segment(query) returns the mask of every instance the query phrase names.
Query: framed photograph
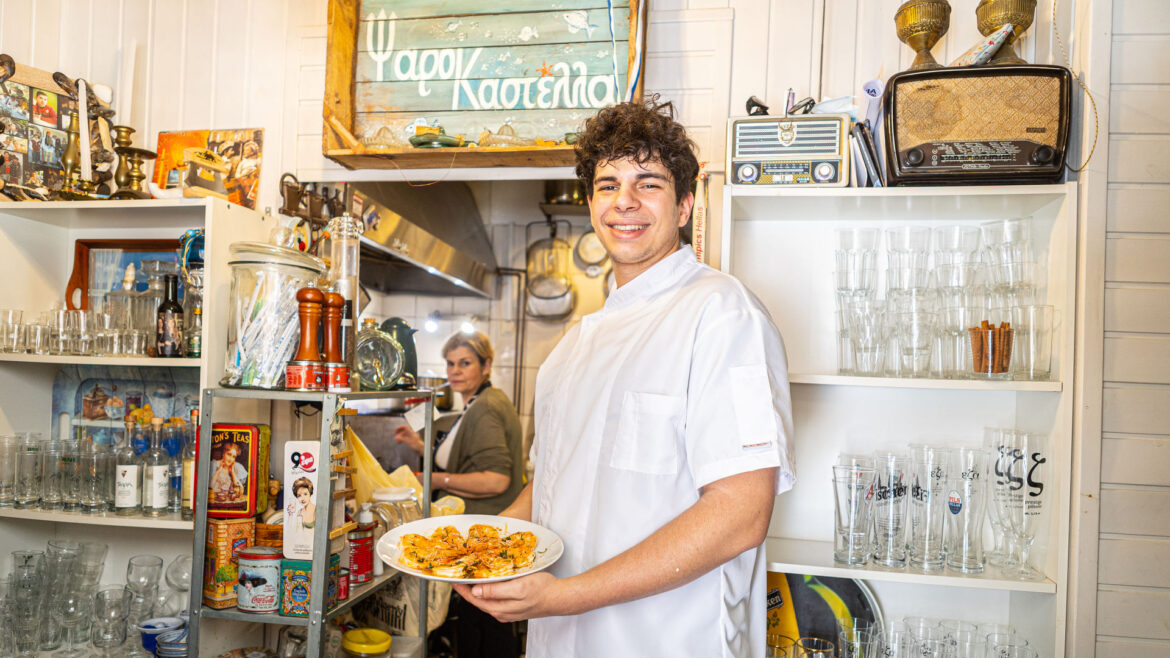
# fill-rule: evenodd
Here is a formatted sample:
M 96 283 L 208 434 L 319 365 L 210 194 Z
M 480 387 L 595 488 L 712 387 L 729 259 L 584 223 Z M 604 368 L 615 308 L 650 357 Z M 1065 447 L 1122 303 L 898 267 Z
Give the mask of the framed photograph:
M 145 261 L 156 260 L 178 263 L 179 239 L 148 239 L 120 240 L 84 239 L 75 241 L 74 265 L 65 293 L 67 308 L 71 310 L 89 310 L 102 307 L 106 293 L 121 288 L 127 267 L 133 263 L 136 272 L 141 272 Z M 135 290 L 145 290 L 145 278 L 137 275 Z

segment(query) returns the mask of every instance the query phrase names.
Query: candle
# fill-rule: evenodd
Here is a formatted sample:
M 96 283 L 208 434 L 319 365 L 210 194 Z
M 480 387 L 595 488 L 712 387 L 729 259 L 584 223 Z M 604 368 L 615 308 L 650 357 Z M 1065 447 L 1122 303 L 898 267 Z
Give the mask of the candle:
M 118 123 L 121 125 L 132 126 L 133 88 L 134 84 L 136 55 L 138 44 L 136 40 L 131 40 L 128 46 L 123 50 L 119 76 L 118 100 L 116 108 L 119 116 Z
M 78 109 L 80 140 L 81 178 L 85 180 L 90 180 L 92 171 L 90 135 L 88 117 L 88 105 L 86 84 L 84 80 L 78 80 Z

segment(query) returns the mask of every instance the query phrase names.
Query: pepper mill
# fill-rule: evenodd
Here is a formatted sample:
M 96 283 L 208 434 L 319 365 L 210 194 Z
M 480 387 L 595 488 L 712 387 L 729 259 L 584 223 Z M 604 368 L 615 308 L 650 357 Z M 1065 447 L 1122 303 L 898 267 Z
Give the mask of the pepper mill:
M 298 310 L 300 326 L 300 340 L 298 349 L 293 360 L 287 364 L 285 388 L 289 390 L 306 391 L 325 391 L 325 367 L 318 349 L 318 336 L 322 313 L 322 305 L 325 300 L 325 294 L 320 290 L 312 286 L 299 289 L 295 296 L 299 303 Z
M 331 392 L 350 392 L 348 364 L 344 363 L 341 348 L 341 324 L 345 300 L 343 296 L 335 290 L 331 289 L 324 294 L 324 302 L 325 306 L 323 311 L 324 343 L 327 390 Z

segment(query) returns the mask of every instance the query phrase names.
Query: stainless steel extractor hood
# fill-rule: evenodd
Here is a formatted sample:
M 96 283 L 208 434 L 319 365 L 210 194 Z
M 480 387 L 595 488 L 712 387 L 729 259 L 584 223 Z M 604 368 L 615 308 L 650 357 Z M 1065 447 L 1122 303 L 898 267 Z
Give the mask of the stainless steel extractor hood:
M 361 205 L 361 212 L 368 226 L 373 225 L 363 236 L 361 243 L 360 281 L 367 287 L 387 293 L 409 293 L 440 296 L 476 296 L 492 298 L 495 288 L 494 279 L 497 267 L 493 249 L 470 189 L 464 182 L 444 182 L 423 186 L 412 186 L 406 183 L 352 183 L 349 188 Z

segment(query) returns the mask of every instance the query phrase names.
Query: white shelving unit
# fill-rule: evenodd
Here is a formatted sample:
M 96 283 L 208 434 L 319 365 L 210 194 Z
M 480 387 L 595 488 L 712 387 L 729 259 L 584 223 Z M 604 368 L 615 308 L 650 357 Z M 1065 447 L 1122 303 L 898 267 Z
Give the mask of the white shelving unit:
M 1076 262 L 1076 184 L 1056 185 L 815 189 L 726 186 L 723 197 L 721 263 L 761 299 L 782 333 L 788 354 L 795 426 L 797 485 L 777 499 L 766 547 L 769 570 L 868 580 L 889 620 L 905 615 L 946 616 L 1014 623 L 1046 657 L 1064 655 L 1070 511 L 1072 396 Z M 1054 365 L 1052 381 L 949 380 L 843 376 L 837 374 L 833 271 L 834 229 L 852 227 L 971 225 L 1007 218 L 1031 218 L 1034 247 L 1045 279 L 1046 303 L 1056 306 L 1059 321 L 1054 334 Z M 911 442 L 950 445 L 982 444 L 984 428 L 990 426 L 1048 433 L 1052 473 L 1043 526 L 1032 552 L 1047 578 L 1040 582 L 1006 578 L 992 568 L 977 576 L 948 571 L 933 573 L 838 565 L 832 561 L 833 501 L 829 468 L 839 453 L 904 448 Z
M 0 308 L 17 308 L 36 314 L 62 299 L 73 267 L 74 244 L 77 239 L 178 239 L 186 229 L 205 228 L 204 332 L 202 357 L 177 359 L 0 354 L 0 434 L 36 430 L 48 436 L 52 411 L 52 383 L 58 371 L 69 364 L 141 368 L 199 368 L 199 389 L 215 386 L 223 367 L 231 274 L 227 262 L 229 245 L 236 241 L 264 241 L 276 224 L 276 219 L 217 199 L 163 199 L 132 201 L 111 201 L 0 203 L 0 279 L 6 282 L 0 293 Z M 101 541 L 110 545 L 103 582 L 115 583 L 124 581 L 122 570 L 131 554 L 154 553 L 169 561 L 179 554 L 191 554 L 194 523 L 175 517 L 154 518 L 89 515 L 72 512 L 0 508 L 0 553 L 40 545 L 55 537 Z M 233 412 L 237 422 L 257 422 L 268 417 L 268 405 L 239 403 Z M 241 634 L 222 638 L 205 647 L 212 655 L 239 646 L 242 639 L 260 637 L 254 628 Z M 117 420 L 78 420 L 78 424 L 109 426 Z

